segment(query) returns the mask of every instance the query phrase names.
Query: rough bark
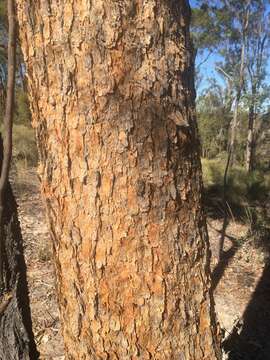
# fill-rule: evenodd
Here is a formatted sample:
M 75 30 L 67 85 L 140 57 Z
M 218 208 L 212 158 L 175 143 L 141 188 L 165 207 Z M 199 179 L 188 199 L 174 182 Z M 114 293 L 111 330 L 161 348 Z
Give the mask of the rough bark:
M 186 1 L 165 1 L 149 0 L 125 1 L 81 0 L 43 1 L 17 0 L 20 37 L 26 64 L 34 124 L 38 139 L 43 195 L 46 201 L 57 267 L 58 291 L 67 359 L 183 359 L 188 360 L 221 359 L 209 282 L 209 248 L 204 218 L 201 206 L 201 174 L 194 107 L 193 68 L 189 30 L 190 9 Z
M 0 295 L 0 360 L 33 360 L 38 358 L 33 336 L 28 294 L 26 275 L 26 268 L 23 255 L 23 250 L 20 226 L 18 219 L 17 208 L 16 202 L 12 192 L 9 182 L 6 187 L 3 199 L 4 206 L 3 211 L 2 247 L 3 265 L 3 284 Z M 1 139 L 0 146 L 0 165 L 2 162 L 3 144 Z

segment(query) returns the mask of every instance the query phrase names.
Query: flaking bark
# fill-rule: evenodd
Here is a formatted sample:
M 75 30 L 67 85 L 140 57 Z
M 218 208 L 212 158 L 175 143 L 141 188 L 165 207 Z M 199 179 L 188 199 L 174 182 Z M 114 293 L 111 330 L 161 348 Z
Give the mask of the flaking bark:
M 155 0 L 133 1 L 79 1 L 63 0 L 39 1 L 17 0 L 20 37 L 26 64 L 34 127 L 36 128 L 41 162 L 40 171 L 54 248 L 58 282 L 58 291 L 67 359 L 163 359 L 207 360 L 221 359 L 212 299 L 209 289 L 209 252 L 205 221 L 201 206 L 201 176 L 194 104 L 192 48 L 189 35 L 190 10 L 187 1 L 159 1 Z

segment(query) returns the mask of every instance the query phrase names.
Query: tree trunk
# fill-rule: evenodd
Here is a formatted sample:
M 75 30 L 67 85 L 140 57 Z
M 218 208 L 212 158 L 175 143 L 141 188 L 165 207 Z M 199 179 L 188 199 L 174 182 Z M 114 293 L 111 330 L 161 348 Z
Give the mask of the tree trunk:
M 248 132 L 246 148 L 246 169 L 248 172 L 252 172 L 250 171 L 254 170 L 254 145 L 254 128 L 255 118 L 254 105 L 252 105 L 249 110 Z
M 189 34 L 190 9 L 186 1 L 102 1 L 43 1 L 17 0 L 21 42 L 27 68 L 33 123 L 36 128 L 41 162 L 40 169 L 43 193 L 47 207 L 54 247 L 58 281 L 58 291 L 67 359 L 183 359 L 187 360 L 220 359 L 220 352 L 209 281 L 209 247 L 201 202 L 201 173 L 194 106 L 192 49 Z
M 250 13 L 250 8 L 251 0 L 248 0 L 246 4 L 246 8 L 244 12 L 244 20 L 242 24 L 241 54 L 240 64 L 239 77 L 239 83 L 237 84 L 235 101 L 234 105 L 233 118 L 231 128 L 230 142 L 229 146 L 228 163 L 229 167 L 234 165 L 236 135 L 238 124 L 238 117 L 239 105 L 241 98 L 245 80 L 246 56 L 246 41 L 247 33 L 249 25 Z
M 1 163 L 0 186 L 0 289 L 4 287 L 3 280 L 3 245 L 4 239 L 2 238 L 3 232 L 3 213 L 5 204 L 4 203 L 4 196 L 9 177 L 9 172 L 11 164 L 12 154 L 12 135 L 13 123 L 14 107 L 15 85 L 16 61 L 16 27 L 15 8 L 15 4 L 13 0 L 7 0 L 8 30 L 8 49 L 7 66 L 8 70 L 7 77 L 7 87 L 5 103 L 5 113 L 3 121 L 3 145 L 1 142 Z
M 237 87 L 236 95 L 234 104 L 233 117 L 231 126 L 230 141 L 229 140 L 228 157 L 227 161 L 229 167 L 232 167 L 234 163 L 235 159 L 235 148 L 236 136 L 238 124 L 238 120 L 239 104 L 241 99 L 244 82 L 245 60 L 245 38 L 243 34 L 242 46 L 241 51 L 241 61 L 239 77 L 239 83 Z
M 253 79 L 252 90 L 252 94 L 251 103 L 249 108 L 248 129 L 247 139 L 246 150 L 246 169 L 249 173 L 250 172 L 254 170 L 255 150 L 255 130 L 256 112 L 256 108 L 255 101 L 257 93 L 257 85 L 255 81 Z
M 2 246 L 3 286 L 1 289 L 0 302 L 0 360 L 22 360 L 37 359 L 38 357 L 34 341 L 29 304 L 28 292 L 26 276 L 26 268 L 23 255 L 23 250 L 20 226 L 18 219 L 17 206 L 9 182 L 4 193 L 3 202 L 4 206 L 3 211 L 3 231 L 1 235 L 3 248 Z M 0 146 L 0 158 L 2 159 L 3 148 L 1 139 Z
M 0 360 L 20 360 L 37 359 L 38 355 L 36 349 L 33 337 L 26 276 L 26 268 L 23 255 L 22 239 L 21 234 L 17 211 L 17 206 L 8 180 L 12 154 L 12 126 L 13 122 L 15 82 L 16 62 L 16 31 L 15 4 L 13 0 L 7 0 L 8 18 L 8 59 L 7 64 L 8 70 L 6 99 L 5 104 L 5 114 L 3 124 L 3 129 L 4 139 L 0 136 Z

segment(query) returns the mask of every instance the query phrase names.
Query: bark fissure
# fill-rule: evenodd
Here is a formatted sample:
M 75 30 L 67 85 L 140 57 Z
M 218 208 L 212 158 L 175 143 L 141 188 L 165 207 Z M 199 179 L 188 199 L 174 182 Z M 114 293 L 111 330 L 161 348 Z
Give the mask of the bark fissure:
M 161 2 L 154 0 L 134 1 L 62 1 L 60 6 L 57 1 L 50 0 L 50 14 L 48 18 L 46 2 L 31 4 L 31 12 L 34 16 L 34 30 L 29 25 L 29 9 L 25 12 L 28 0 L 17 0 L 21 41 L 27 68 L 34 124 L 42 157 L 40 169 L 43 193 L 53 234 L 58 283 L 59 300 L 68 359 L 220 359 L 215 321 L 211 319 L 214 305 L 209 295 L 209 271 L 204 271 L 209 262 L 208 243 L 204 218 L 201 207 L 201 175 L 194 106 L 193 69 L 190 40 L 188 31 L 190 10 L 185 0 Z M 41 80 L 46 72 L 49 83 L 49 93 Z M 41 36 L 38 24 L 44 22 Z M 45 48 L 46 62 L 40 55 Z

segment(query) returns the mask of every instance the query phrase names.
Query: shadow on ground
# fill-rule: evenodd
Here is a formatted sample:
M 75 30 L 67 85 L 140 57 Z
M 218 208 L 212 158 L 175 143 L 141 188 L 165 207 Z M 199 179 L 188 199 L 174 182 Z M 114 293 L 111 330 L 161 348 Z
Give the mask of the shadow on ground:
M 232 241 L 232 245 L 230 249 L 224 252 L 223 251 L 222 257 L 218 264 L 216 266 L 212 273 L 212 289 L 215 290 L 215 289 L 222 278 L 223 275 L 231 260 L 235 255 L 239 248 L 238 244 L 237 243 Z M 230 237 L 230 238 L 234 239 L 231 237 Z
M 250 301 L 241 319 L 235 325 L 231 333 L 223 343 L 223 348 L 227 355 L 226 359 L 231 360 L 270 360 L 270 263 L 269 259 L 270 255 L 270 237 L 264 240 L 264 250 L 267 260 L 262 276 L 258 283 Z M 219 232 L 221 236 L 225 237 L 230 240 L 231 246 L 227 251 L 223 251 L 222 256 L 212 273 L 212 286 L 213 290 L 216 288 L 229 264 L 241 246 L 237 239 L 226 234 L 226 226 L 221 230 L 214 229 Z M 235 297 L 238 296 L 236 292 Z
M 240 248 L 241 244 L 237 240 L 236 238 L 226 234 L 226 230 L 229 223 L 227 220 L 227 217 L 225 217 L 223 222 L 223 226 L 221 231 L 213 227 L 212 228 L 220 235 L 219 242 L 221 242 L 222 250 L 221 249 L 220 259 L 218 263 L 214 269 L 213 269 L 211 277 L 212 277 L 212 289 L 215 290 L 216 288 L 223 276 L 227 267 L 228 267 L 230 262 Z M 225 239 L 226 237 L 231 243 L 231 247 L 226 251 L 223 250 Z M 208 222 L 208 226 L 212 226 L 209 224 Z
M 223 342 L 223 347 L 228 356 L 228 360 L 266 360 L 270 359 L 270 281 L 270 264 L 269 261 L 264 270 L 263 274 L 257 286 L 250 302 L 245 311 L 242 319 L 238 321 L 229 337 Z
M 223 201 L 222 197 L 223 195 L 223 186 L 219 185 L 212 185 L 204 189 L 203 196 L 203 202 L 206 213 L 209 218 L 223 220 L 225 214 Z M 228 209 L 227 213 L 228 217 L 238 221 L 242 222 L 246 214 L 245 209 L 242 204 L 236 201 L 235 202 L 229 199 L 228 204 Z

